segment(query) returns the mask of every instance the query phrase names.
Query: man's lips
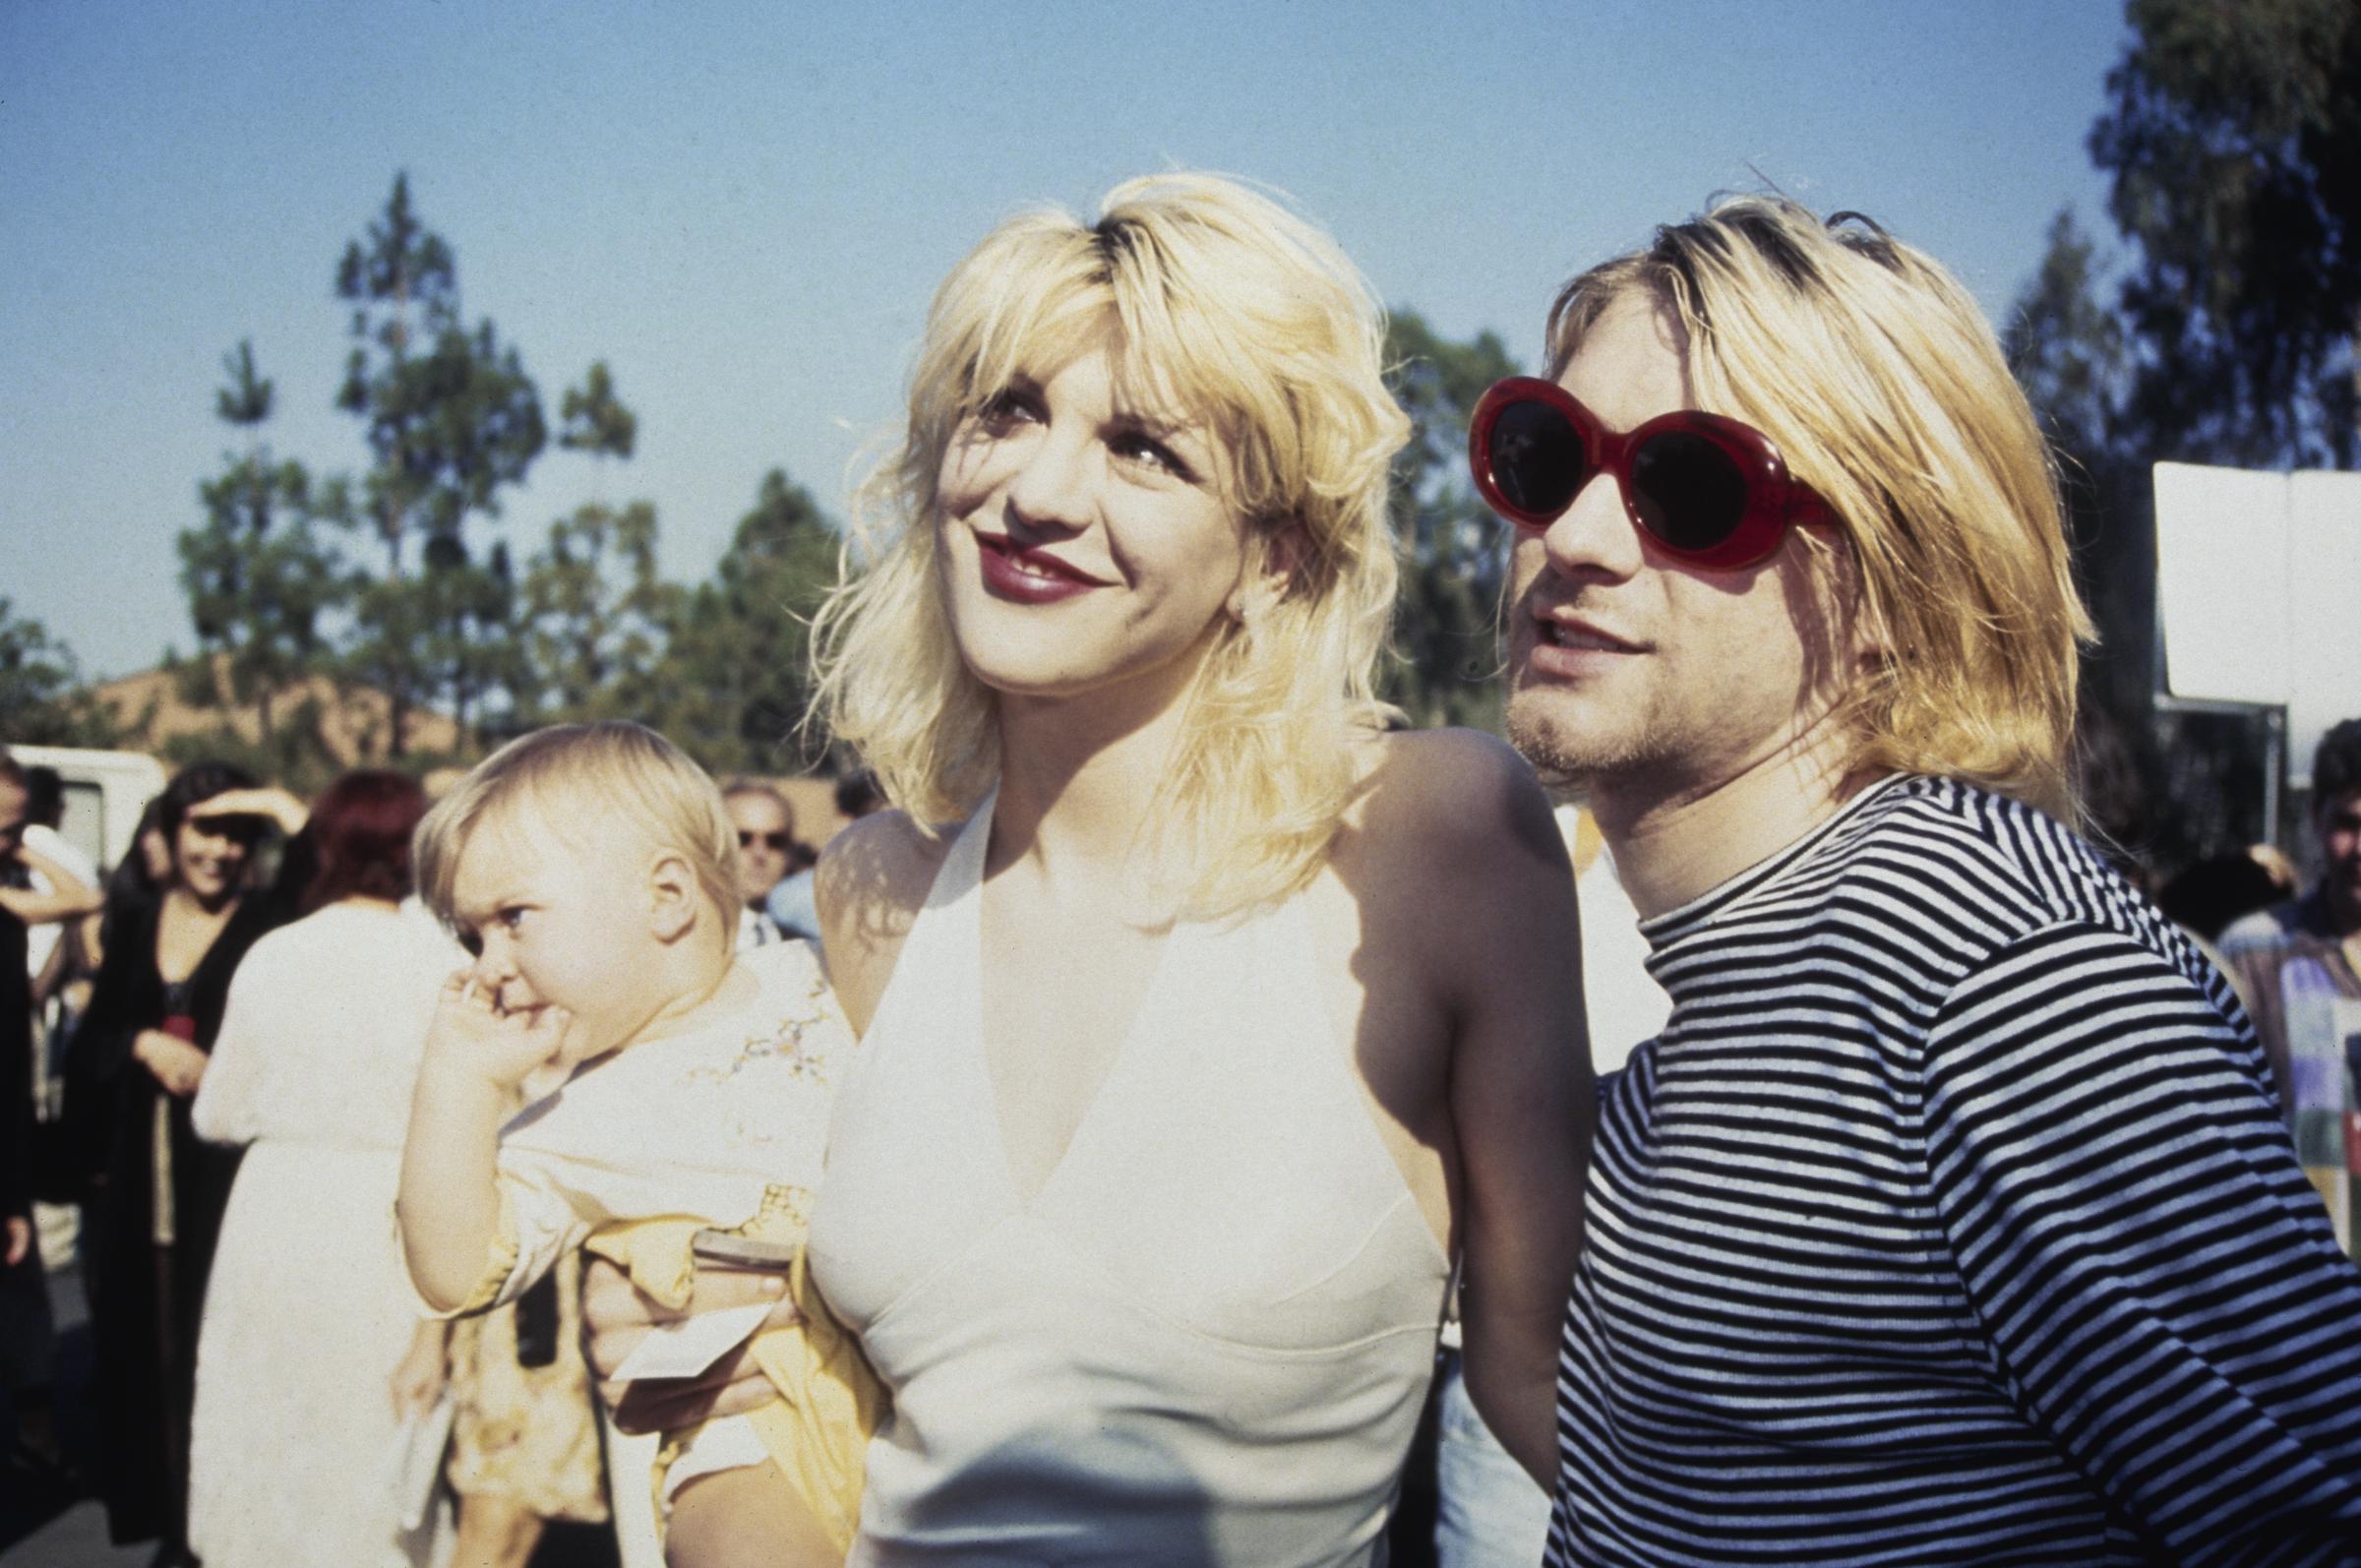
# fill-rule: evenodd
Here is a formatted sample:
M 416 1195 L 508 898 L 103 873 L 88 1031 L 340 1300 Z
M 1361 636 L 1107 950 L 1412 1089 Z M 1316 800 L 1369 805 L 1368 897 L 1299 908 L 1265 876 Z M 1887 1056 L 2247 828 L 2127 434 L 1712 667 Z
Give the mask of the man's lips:
M 1535 616 L 1537 644 L 1567 649 L 1617 654 L 1632 654 L 1646 651 L 1644 645 L 1617 635 L 1581 617 L 1543 614 Z

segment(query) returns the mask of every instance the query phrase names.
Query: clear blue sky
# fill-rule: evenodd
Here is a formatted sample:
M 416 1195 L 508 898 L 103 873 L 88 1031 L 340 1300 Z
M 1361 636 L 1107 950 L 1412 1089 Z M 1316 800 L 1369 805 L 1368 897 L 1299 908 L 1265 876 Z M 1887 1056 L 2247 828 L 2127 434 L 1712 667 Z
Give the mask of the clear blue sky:
M 1793 0 L 1789 3 L 917 5 L 375 3 L 364 5 L 9 1 L 0 17 L 0 594 L 69 642 L 90 675 L 125 674 L 192 641 L 172 543 L 233 440 L 212 411 L 223 353 L 248 337 L 279 393 L 271 444 L 322 472 L 362 466 L 359 431 L 331 405 L 346 345 L 333 267 L 406 168 L 420 215 L 454 246 L 467 316 L 490 316 L 540 383 L 548 410 L 598 357 L 640 417 L 639 456 L 609 474 L 553 448 L 499 523 L 521 559 L 583 498 L 656 502 L 668 575 L 707 575 L 766 468 L 780 464 L 838 512 L 849 467 L 889 422 L 931 287 L 998 216 L 1044 199 L 1081 210 L 1127 174 L 1180 165 L 1241 173 L 1283 189 L 1337 235 L 1394 305 L 1415 307 L 1453 336 L 1494 328 L 1528 360 L 1553 284 L 1723 191 L 1770 182 L 1819 209 L 1861 209 L 1949 262 L 1998 320 L 2036 262 L 2049 216 L 2071 203 L 2091 231 L 2109 231 L 2084 141 L 2125 35 L 2118 0 Z

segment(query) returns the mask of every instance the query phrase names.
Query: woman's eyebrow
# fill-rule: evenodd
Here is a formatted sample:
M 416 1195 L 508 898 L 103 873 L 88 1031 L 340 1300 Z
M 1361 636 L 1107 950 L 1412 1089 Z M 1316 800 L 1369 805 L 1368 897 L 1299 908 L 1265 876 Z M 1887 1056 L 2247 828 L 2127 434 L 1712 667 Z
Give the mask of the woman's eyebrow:
M 1185 444 L 1195 449 L 1192 454 L 1202 457 L 1211 454 L 1211 436 L 1201 421 L 1177 418 L 1139 409 L 1117 407 L 1110 419 L 1111 428 L 1142 435 L 1167 443 Z

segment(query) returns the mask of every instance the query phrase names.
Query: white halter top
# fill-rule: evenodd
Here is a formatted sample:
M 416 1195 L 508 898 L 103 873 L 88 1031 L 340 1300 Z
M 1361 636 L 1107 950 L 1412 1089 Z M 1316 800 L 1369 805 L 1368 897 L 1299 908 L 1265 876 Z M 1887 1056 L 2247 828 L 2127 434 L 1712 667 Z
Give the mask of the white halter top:
M 950 848 L 836 1103 L 826 1176 L 809 1236 L 812 1273 L 893 1393 L 893 1416 L 869 1448 L 867 1494 L 851 1565 L 1122 1564 L 1129 1568 L 1366 1564 L 1381 1533 L 1430 1371 L 1448 1263 L 1382 1139 L 1322 999 L 1302 899 L 1232 926 L 1177 926 L 1134 1023 L 1064 1155 L 1029 1203 L 1009 1176 L 981 1034 L 981 884 L 992 811 L 988 801 Z

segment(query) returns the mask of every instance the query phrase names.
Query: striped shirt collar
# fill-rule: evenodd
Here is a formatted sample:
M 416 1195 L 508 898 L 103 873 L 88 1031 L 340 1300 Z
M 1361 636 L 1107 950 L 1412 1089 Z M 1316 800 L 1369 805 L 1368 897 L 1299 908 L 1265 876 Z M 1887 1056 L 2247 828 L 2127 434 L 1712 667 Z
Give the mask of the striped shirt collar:
M 1656 954 L 1700 928 L 1752 892 L 1778 879 L 1787 871 L 1810 857 L 1843 827 L 1916 775 L 1894 773 L 1873 781 L 1789 844 L 1679 906 L 1640 923 L 1639 930 Z

